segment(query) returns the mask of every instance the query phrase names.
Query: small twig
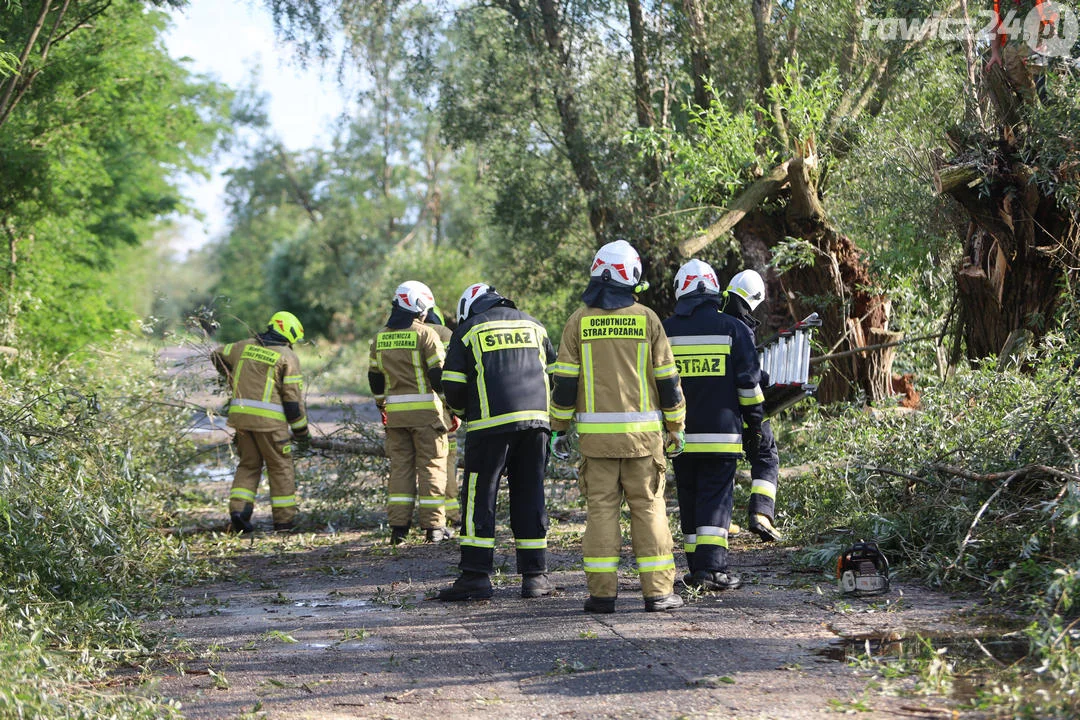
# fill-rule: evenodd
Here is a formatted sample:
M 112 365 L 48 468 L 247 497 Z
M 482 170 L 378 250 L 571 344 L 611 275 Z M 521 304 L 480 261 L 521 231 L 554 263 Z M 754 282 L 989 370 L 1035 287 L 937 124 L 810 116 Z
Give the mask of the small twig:
M 966 548 L 970 542 L 975 529 L 981 518 L 992 502 L 999 494 L 1001 494 L 1011 481 L 1019 474 L 1015 472 L 1000 485 L 982 505 L 976 514 L 968 531 L 963 541 L 956 557 L 951 564 L 950 568 L 956 568 L 966 551 Z
M 982 644 L 978 638 L 972 638 L 973 641 L 978 648 L 983 653 L 999 667 L 1003 668 L 1007 667 L 1007 664 L 999 660 L 990 653 L 986 647 Z

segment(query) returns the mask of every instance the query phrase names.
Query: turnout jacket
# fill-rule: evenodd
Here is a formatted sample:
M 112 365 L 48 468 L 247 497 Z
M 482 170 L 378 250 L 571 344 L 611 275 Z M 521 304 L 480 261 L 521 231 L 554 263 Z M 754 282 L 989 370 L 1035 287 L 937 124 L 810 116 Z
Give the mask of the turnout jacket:
M 552 429 L 559 432 L 567 429 L 572 419 L 576 421 L 581 452 L 585 457 L 626 458 L 651 456 L 663 462 L 663 428 L 676 433 L 684 428 L 685 408 L 672 349 L 659 319 L 652 310 L 636 302 L 618 308 L 584 307 L 573 313 L 565 325 L 553 374 Z
M 377 406 L 387 414 L 387 427 L 419 427 L 437 424 L 445 430 L 449 427 L 443 418 L 443 403 L 438 393 L 442 392 L 441 375 L 445 353 L 440 335 L 430 326 L 414 318 L 410 323 L 398 328 L 385 327 L 377 333 L 370 343 L 368 380 Z
M 548 366 L 555 361 L 555 350 L 542 323 L 518 309 L 508 300 L 497 295 L 497 304 L 479 312 L 474 306 L 473 313 L 454 330 L 450 343 L 443 374 L 444 390 L 447 402 L 455 414 L 465 418 L 468 437 L 509 432 L 531 428 L 549 428 L 548 400 L 550 391 Z
M 763 416 L 763 396 L 760 386 L 759 362 L 752 333 L 744 323 L 719 309 L 719 298 L 705 297 L 685 314 L 675 314 L 665 320 L 663 324 L 669 338 L 687 401 L 686 410 L 686 443 L 684 452 L 713 454 L 734 457 L 742 454 L 743 425 L 760 430 Z
M 224 345 L 214 350 L 211 357 L 216 370 L 227 378 L 231 393 L 227 424 L 236 429 L 267 432 L 288 428 L 296 435 L 301 436 L 309 432 L 303 398 L 303 385 L 299 359 L 284 338 L 275 332 L 266 332 L 254 338 Z

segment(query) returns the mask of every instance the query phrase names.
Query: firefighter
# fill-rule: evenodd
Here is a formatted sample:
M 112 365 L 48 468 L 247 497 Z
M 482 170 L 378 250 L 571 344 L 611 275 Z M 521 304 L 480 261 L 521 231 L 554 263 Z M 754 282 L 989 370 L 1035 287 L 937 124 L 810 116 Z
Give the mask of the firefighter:
M 751 470 L 752 485 L 748 508 L 748 529 L 764 541 L 771 542 L 782 540 L 782 535 L 774 526 L 775 502 L 778 484 L 779 458 L 775 438 L 769 420 L 764 420 L 760 428 L 760 438 L 753 437 L 753 431 L 747 427 L 747 441 L 744 448 Z M 765 298 L 765 285 L 760 275 L 754 270 L 748 269 L 736 274 L 729 283 L 724 294 L 723 312 L 741 321 L 753 333 L 760 322 L 751 314 Z M 769 383 L 768 374 L 762 373 L 760 384 L 765 388 Z
M 646 611 L 663 611 L 683 606 L 683 599 L 673 592 L 675 566 L 664 498 L 665 448 L 671 456 L 681 452 L 685 407 L 671 347 L 657 315 L 636 301 L 636 294 L 648 287 L 641 279 L 642 267 L 637 251 L 622 239 L 601 246 L 593 261 L 588 284 L 582 296 L 585 306 L 571 315 L 565 326 L 554 371 L 551 410 L 553 435 L 552 452 L 561 458 L 569 455 L 567 431 L 572 419 L 576 422 L 582 459 L 579 480 L 587 505 L 587 522 L 583 542 L 583 558 L 589 594 L 584 611 L 609 614 L 615 611 L 621 538 L 619 519 L 624 496 L 630 509 L 630 529 Z
M 368 381 L 385 426 L 385 449 L 390 462 L 388 489 L 388 518 L 391 529 L 391 544 L 399 544 L 405 540 L 411 527 L 414 507 L 419 506 L 419 522 L 428 542 L 439 542 L 453 535 L 445 525 L 444 514 L 448 425 L 443 414 L 441 375 L 445 354 L 439 334 L 424 322 L 427 313 L 435 304 L 430 288 L 417 281 L 408 281 L 398 286 L 393 297 L 391 312 L 386 324 L 370 342 Z
M 688 572 L 684 584 L 708 591 L 738 588 L 740 577 L 727 572 L 728 534 L 732 511 L 737 462 L 744 449 L 751 454 L 757 451 L 752 445 L 760 435 L 764 400 L 759 384 L 759 364 L 752 333 L 744 323 L 719 311 L 722 300 L 717 275 L 709 264 L 695 259 L 683 265 L 675 275 L 675 313 L 664 321 L 686 397 L 686 442 L 683 454 L 673 459 Z
M 304 331 L 301 322 L 290 312 L 279 311 L 272 316 L 265 331 L 250 339 L 228 344 L 214 350 L 210 357 L 216 369 L 228 382 L 231 394 L 227 424 L 235 429 L 234 440 L 239 458 L 229 498 L 230 530 L 237 533 L 251 533 L 254 529 L 251 521 L 256 494 L 264 465 L 268 475 L 274 531 L 289 532 L 294 531 L 297 508 L 295 493 L 295 472 L 291 453 L 294 447 L 305 451 L 310 445 L 310 433 L 305 412 L 300 362 L 291 346 L 304 338 Z
M 555 362 L 555 351 L 543 326 L 485 283 L 476 283 L 465 290 L 458 305 L 458 326 L 452 336 L 443 375 L 446 400 L 456 414 L 464 417 L 466 429 L 460 564 L 461 576 L 437 595 L 441 601 L 454 601 L 491 598 L 493 591 L 490 579 L 494 560 L 496 505 L 501 478 L 505 471 L 509 493 L 510 523 L 515 540 L 517 570 L 522 576 L 521 597 L 532 598 L 549 595 L 555 588 L 547 576 L 546 552 L 548 520 L 545 505 L 544 480 L 550 434 L 548 409 L 549 387 L 547 367 Z
M 457 527 L 460 522 L 459 484 L 457 477 L 457 462 L 458 452 L 457 431 L 460 426 L 460 421 L 450 410 L 448 405 L 444 404 L 444 421 L 449 428 L 448 437 L 448 451 L 446 467 L 446 480 L 444 509 L 447 525 Z M 424 323 L 430 326 L 438 333 L 443 344 L 444 352 L 448 349 L 452 332 L 452 328 L 448 326 L 440 308 L 436 305 L 428 313 Z

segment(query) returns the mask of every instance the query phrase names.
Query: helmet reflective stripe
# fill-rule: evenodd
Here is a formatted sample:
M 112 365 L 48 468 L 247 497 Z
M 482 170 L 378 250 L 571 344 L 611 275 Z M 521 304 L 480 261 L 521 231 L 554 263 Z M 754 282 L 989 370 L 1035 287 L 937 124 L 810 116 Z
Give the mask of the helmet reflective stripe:
M 697 259 L 693 259 L 683 265 L 678 271 L 675 277 L 675 296 L 677 300 L 686 295 L 698 292 L 719 295 L 720 291 L 719 283 L 715 272 L 709 264 Z
M 402 308 L 413 313 L 420 314 L 434 307 L 435 303 L 432 291 L 424 284 L 418 281 L 407 281 L 398 286 L 394 293 L 393 303 Z
M 590 276 L 609 280 L 622 285 L 633 287 L 637 285 L 641 279 L 642 269 L 640 258 L 636 250 L 624 240 L 617 240 L 606 244 L 599 249 L 594 257 L 590 272 Z
M 748 269 L 736 274 L 731 280 L 727 288 L 728 292 L 735 293 L 747 303 L 752 312 L 765 298 L 765 286 L 761 277 L 756 271 Z
M 463 322 L 470 315 L 472 306 L 477 299 L 489 292 L 495 292 L 494 288 L 487 284 L 483 283 L 476 283 L 471 285 L 462 293 L 458 306 L 458 323 Z
M 304 336 L 304 330 L 302 325 L 296 316 L 289 312 L 285 311 L 278 311 L 271 318 L 268 324 L 269 328 L 274 330 L 283 336 L 291 343 L 296 343 L 301 341 Z

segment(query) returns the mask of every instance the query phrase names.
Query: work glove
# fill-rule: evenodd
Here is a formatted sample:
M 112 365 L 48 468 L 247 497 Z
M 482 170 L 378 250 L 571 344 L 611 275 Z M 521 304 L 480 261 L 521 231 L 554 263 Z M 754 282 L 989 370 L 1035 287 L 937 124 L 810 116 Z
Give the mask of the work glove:
M 306 453 L 310 451 L 311 447 L 311 437 L 310 432 L 306 432 L 302 435 L 294 436 L 293 441 L 294 451 L 297 451 L 301 453 Z
M 451 422 L 449 432 L 453 433 L 457 431 L 461 425 L 461 420 L 455 415 L 451 415 Z
M 566 460 L 570 457 L 571 449 L 569 437 L 563 431 L 556 431 L 552 433 L 550 444 L 550 451 L 553 456 L 562 460 Z
M 685 435 L 684 431 L 666 431 L 664 455 L 669 458 L 673 458 L 679 455 L 683 452 L 685 445 Z
M 381 418 L 381 422 L 383 426 L 387 426 L 388 419 L 387 414 L 385 408 L 379 408 Z
M 751 427 L 751 425 L 743 428 L 743 449 L 748 459 L 754 459 L 758 454 L 762 440 L 762 432 L 760 426 Z

